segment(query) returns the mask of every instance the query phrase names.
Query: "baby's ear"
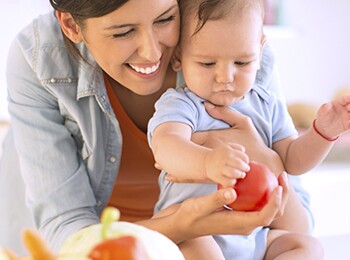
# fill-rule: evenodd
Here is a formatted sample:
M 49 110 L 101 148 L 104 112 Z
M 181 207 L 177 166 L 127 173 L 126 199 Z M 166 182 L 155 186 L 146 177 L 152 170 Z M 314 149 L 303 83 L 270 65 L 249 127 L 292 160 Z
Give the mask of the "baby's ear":
M 260 45 L 261 43 L 261 48 L 263 48 L 267 40 L 266 35 L 263 34 L 261 38 L 261 42 Z
M 181 71 L 181 51 L 179 46 L 178 45 L 175 49 L 173 56 L 171 60 L 171 64 L 174 71 L 177 72 Z
M 262 35 L 260 45 L 260 55 L 259 68 L 257 69 L 260 69 L 261 65 L 262 58 L 264 45 L 265 45 L 267 40 L 265 35 Z

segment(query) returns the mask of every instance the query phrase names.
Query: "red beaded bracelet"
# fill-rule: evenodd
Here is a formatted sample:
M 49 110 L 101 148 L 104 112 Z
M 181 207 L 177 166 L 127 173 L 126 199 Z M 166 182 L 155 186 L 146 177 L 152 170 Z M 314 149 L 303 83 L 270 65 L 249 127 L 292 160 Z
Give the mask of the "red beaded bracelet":
M 316 127 L 316 119 L 314 119 L 313 124 L 313 128 L 317 134 L 323 138 L 324 139 L 330 142 L 332 142 L 336 141 L 339 137 L 338 135 L 336 138 L 329 138 L 325 136 L 321 133 L 319 131 Z

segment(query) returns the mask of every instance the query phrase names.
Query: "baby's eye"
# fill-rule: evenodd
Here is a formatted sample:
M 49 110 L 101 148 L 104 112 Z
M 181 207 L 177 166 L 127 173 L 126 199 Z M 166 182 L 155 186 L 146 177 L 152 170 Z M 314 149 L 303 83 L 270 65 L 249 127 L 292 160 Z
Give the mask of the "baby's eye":
M 240 66 L 245 66 L 249 64 L 251 62 L 245 62 L 237 61 L 233 64 Z
M 215 65 L 215 62 L 201 62 L 200 64 L 205 67 L 211 67 Z

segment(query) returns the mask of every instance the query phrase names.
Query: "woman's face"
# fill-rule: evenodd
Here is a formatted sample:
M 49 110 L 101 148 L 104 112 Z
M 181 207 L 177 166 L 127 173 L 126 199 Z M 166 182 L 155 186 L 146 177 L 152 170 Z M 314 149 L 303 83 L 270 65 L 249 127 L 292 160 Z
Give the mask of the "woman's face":
M 148 95 L 154 93 L 160 89 L 163 85 L 170 60 L 179 37 L 179 25 L 180 21 L 178 5 L 176 0 L 130 0 L 121 7 L 111 13 L 101 17 L 87 19 L 82 35 L 85 43 L 99 65 L 109 76 L 122 85 L 132 91 L 140 95 Z

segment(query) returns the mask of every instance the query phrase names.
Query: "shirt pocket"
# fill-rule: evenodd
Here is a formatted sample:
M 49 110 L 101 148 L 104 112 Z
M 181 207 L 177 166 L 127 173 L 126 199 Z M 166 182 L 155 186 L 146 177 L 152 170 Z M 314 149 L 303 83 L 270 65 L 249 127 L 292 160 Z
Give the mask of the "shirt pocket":
M 75 142 L 78 150 L 81 155 L 83 160 L 85 160 L 90 156 L 92 152 L 88 145 L 85 141 L 81 133 L 80 127 L 79 127 L 78 123 L 71 118 L 67 117 L 66 117 L 65 121 L 65 125 L 67 129 L 71 134 L 71 135 Z

